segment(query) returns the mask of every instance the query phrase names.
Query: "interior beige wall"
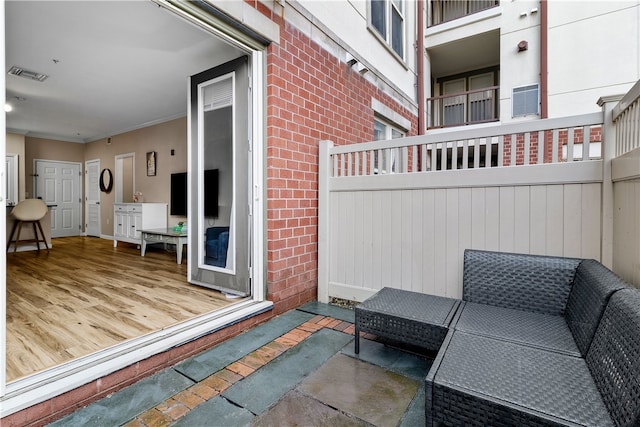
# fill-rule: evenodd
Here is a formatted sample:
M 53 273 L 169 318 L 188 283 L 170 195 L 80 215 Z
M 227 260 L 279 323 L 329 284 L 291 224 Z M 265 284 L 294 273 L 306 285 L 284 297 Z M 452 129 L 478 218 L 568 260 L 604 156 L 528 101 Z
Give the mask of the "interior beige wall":
M 135 152 L 135 172 L 136 190 L 142 192 L 145 202 L 159 202 L 170 203 L 170 175 L 175 172 L 185 172 L 187 168 L 187 127 L 186 117 L 184 117 L 111 137 L 109 143 L 107 138 L 85 144 L 24 136 L 15 134 L 7 134 L 7 153 L 19 153 L 20 200 L 33 195 L 33 160 L 38 159 L 59 161 L 80 162 L 84 166 L 84 161 L 99 160 L 101 169 L 110 168 L 115 180 L 115 155 Z M 113 206 L 115 199 L 115 187 L 110 193 L 101 193 L 101 235 L 113 236 Z M 156 151 L 156 176 L 146 176 L 146 152 Z M 171 226 L 186 218 L 169 216 L 167 225 Z M 84 190 L 84 181 L 80 184 Z
M 136 190 L 143 194 L 144 202 L 157 202 L 170 203 L 170 177 L 172 173 L 187 171 L 187 126 L 186 117 L 177 119 L 103 139 L 86 144 L 84 155 L 86 160 L 101 159 L 101 169 L 109 168 L 115 176 L 115 156 L 130 153 L 135 153 L 135 174 Z M 101 193 L 101 231 L 103 235 L 113 236 L 113 206 L 115 199 L 115 187 L 109 194 Z M 146 176 L 146 152 L 156 151 L 156 176 Z M 171 226 L 186 218 L 169 216 L 167 225 Z M 170 154 L 174 149 L 174 156 Z
M 14 154 L 18 154 L 18 172 L 19 176 L 18 189 L 18 201 L 21 201 L 25 199 L 25 179 L 25 136 L 20 134 L 6 133 L 6 153 Z
M 84 155 L 84 144 L 79 143 L 31 137 L 26 136 L 25 141 L 25 165 L 26 187 L 26 198 L 34 197 L 33 190 L 33 176 L 34 160 L 45 160 L 71 162 L 81 163 L 83 169 Z M 85 183 L 81 183 L 82 188 Z

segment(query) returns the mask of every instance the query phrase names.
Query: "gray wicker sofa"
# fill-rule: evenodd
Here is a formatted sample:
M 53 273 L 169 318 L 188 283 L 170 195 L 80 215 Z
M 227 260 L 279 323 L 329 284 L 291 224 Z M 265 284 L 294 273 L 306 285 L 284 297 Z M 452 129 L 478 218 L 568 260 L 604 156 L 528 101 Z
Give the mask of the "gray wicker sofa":
M 566 258 L 467 250 L 464 257 L 463 301 L 426 379 L 426 413 L 428 426 L 476 425 L 481 426 L 551 425 L 640 426 L 640 291 L 630 287 L 597 261 Z

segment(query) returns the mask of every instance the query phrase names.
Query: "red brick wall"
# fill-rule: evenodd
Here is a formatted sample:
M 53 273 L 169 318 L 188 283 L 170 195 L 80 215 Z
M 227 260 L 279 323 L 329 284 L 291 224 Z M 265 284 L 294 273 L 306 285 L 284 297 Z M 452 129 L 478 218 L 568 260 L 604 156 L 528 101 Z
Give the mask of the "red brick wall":
M 543 151 L 544 155 L 543 163 L 552 163 L 553 159 L 552 153 L 553 151 L 553 131 L 544 131 L 543 141 L 544 145 Z M 529 164 L 536 164 L 538 161 L 538 133 L 533 131 L 530 135 Z M 523 165 L 525 154 L 524 134 L 516 134 L 516 165 Z M 505 167 L 511 165 L 512 135 L 505 135 L 504 141 L 503 163 Z M 558 130 L 558 150 L 557 155 L 558 159 L 562 159 L 563 153 L 563 146 L 568 144 L 569 134 L 567 129 Z M 589 143 L 602 142 L 602 129 L 599 125 L 589 129 Z M 573 144 L 582 144 L 584 132 L 581 128 L 574 129 Z
M 283 312 L 317 297 L 318 142 L 327 139 L 338 145 L 372 141 L 374 113 L 370 102 L 374 98 L 413 122 L 408 136 L 415 134 L 417 127 L 417 117 L 401 107 L 347 65 L 331 55 L 291 25 L 285 24 L 281 26 L 280 44 L 273 44 L 268 48 L 267 105 L 267 262 L 268 298 L 276 303 L 276 312 Z

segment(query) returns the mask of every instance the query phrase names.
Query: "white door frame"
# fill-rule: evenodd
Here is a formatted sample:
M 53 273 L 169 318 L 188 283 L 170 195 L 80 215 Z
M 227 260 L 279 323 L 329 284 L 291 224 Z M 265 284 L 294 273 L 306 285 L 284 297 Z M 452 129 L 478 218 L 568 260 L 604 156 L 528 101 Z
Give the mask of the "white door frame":
M 5 172 L 6 184 L 2 187 L 7 189 L 7 193 L 3 197 L 6 201 L 6 203 L 10 203 L 14 205 L 19 202 L 19 154 L 7 153 L 6 156 L 6 168 Z
M 98 226 L 97 237 L 101 237 L 101 192 L 99 187 L 100 173 L 100 167 L 101 163 L 99 158 L 91 160 L 85 161 L 85 201 L 84 199 L 85 223 L 84 234 L 88 235 L 91 211 L 90 206 L 95 203 L 97 206 L 97 222 Z M 97 191 L 98 196 L 96 200 L 89 200 L 90 189 L 92 185 L 98 186 Z M 89 173 L 89 164 L 97 164 L 97 175 L 93 178 Z M 95 236 L 95 233 L 90 235 Z
M 6 391 L 6 314 L 0 318 L 0 398 L 5 395 Z M 4 194 L 6 187 L 6 162 L 0 162 L 0 225 L 0 242 L 6 242 L 6 194 Z M 6 255 L 6 251 L 1 251 L 0 256 L 0 271 L 4 271 L 5 273 L 0 275 L 0 313 L 6 313 Z M 0 114 L 0 124 L 3 130 L 0 134 L 0 152 L 6 153 L 6 114 Z M 0 45 L 5 46 L 5 8 L 3 3 L 0 9 Z M 2 93 L 6 93 L 6 73 L 0 73 L 0 88 Z M 0 69 L 5 70 L 5 55 L 0 55 Z

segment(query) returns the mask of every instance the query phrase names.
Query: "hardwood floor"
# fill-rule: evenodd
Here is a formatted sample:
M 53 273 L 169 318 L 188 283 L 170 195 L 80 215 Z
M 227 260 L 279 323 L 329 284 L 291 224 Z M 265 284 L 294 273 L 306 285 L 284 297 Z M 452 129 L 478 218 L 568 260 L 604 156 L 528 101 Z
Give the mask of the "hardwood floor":
M 177 265 L 175 253 L 149 247 L 144 258 L 134 244 L 121 243 L 113 249 L 113 241 L 91 237 L 54 238 L 51 253 L 30 251 L 7 254 L 7 380 L 11 381 L 84 355 L 92 353 L 129 339 L 153 332 L 240 301 L 236 299 L 228 299 L 220 292 L 188 284 L 186 278 L 187 264 Z

